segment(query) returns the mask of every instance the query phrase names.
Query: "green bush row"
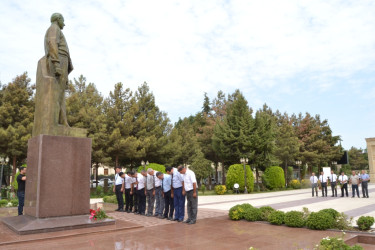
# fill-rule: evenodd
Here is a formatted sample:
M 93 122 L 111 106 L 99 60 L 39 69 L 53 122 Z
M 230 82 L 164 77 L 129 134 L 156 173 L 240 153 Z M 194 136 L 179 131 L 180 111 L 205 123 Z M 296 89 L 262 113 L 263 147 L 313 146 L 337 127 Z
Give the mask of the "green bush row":
M 280 225 L 284 224 L 289 227 L 295 227 L 299 228 L 304 227 L 314 230 L 338 229 L 342 230 L 351 229 L 352 218 L 348 219 L 348 216 L 343 213 L 340 213 L 334 209 L 324 209 L 317 212 L 309 212 L 307 208 L 304 208 L 303 211 L 290 211 L 285 213 L 282 211 L 278 211 L 269 206 L 265 206 L 260 208 L 254 208 L 251 204 L 245 203 L 243 204 L 234 206 L 229 211 L 229 217 L 233 220 L 239 220 L 244 219 L 248 221 L 267 221 L 275 225 Z M 361 216 L 357 221 L 358 228 L 361 230 L 369 230 L 374 223 L 374 217 L 368 216 Z
M 11 207 L 9 206 L 14 207 L 18 206 L 18 199 L 6 200 L 5 198 L 4 200 L 0 200 L 0 207 L 8 207 L 6 206 Z

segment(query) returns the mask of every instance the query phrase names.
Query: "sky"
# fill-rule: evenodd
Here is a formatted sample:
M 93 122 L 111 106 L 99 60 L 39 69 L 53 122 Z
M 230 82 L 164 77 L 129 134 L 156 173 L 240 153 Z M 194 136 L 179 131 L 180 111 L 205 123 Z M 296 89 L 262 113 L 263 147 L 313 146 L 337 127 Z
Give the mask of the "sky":
M 134 92 L 143 82 L 147 82 L 160 109 L 167 113 L 172 123 L 201 111 L 205 91 L 211 100 L 216 97 L 219 90 L 231 95 L 237 88 L 243 93 L 250 107 L 257 111 L 265 102 L 274 111 L 319 115 L 323 119 L 327 119 L 334 135 L 341 135 L 343 148 L 348 149 L 352 146 L 366 148 L 365 138 L 375 137 L 375 1 L 369 0 L 340 1 L 310 0 L 243 0 L 231 1 L 208 0 L 174 1 L 136 0 L 132 1 L 110 0 L 47 0 L 0 0 L 0 83 L 5 84 L 26 71 L 35 84 L 37 62 L 44 54 L 44 35 L 50 24 L 50 16 L 56 12 L 63 14 L 66 26 L 62 29 L 68 43 L 74 69 L 70 76 L 71 81 L 81 75 L 94 84 L 105 98 L 120 81 Z

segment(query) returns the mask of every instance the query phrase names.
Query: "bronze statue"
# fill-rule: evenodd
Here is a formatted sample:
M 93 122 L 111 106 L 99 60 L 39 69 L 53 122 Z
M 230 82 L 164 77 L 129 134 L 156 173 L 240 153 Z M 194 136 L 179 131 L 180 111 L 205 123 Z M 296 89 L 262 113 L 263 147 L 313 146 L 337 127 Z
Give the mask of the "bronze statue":
M 62 31 L 65 25 L 63 16 L 59 13 L 54 13 L 51 17 L 51 25 L 46 32 L 44 42 L 45 56 L 39 60 L 37 72 L 37 86 L 35 102 L 36 104 L 35 108 L 33 136 L 41 134 L 70 136 L 79 137 L 86 137 L 86 130 L 77 128 L 70 128 L 67 120 L 65 100 L 65 92 L 68 86 L 68 75 L 73 69 L 68 47 L 65 37 Z

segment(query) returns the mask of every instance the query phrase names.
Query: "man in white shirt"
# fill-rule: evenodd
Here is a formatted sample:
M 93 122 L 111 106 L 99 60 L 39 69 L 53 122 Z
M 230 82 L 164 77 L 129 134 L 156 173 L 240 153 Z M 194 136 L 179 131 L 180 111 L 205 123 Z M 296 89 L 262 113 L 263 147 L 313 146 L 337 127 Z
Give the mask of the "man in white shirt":
M 156 177 L 155 176 L 155 172 L 152 168 L 148 168 L 147 170 L 146 189 L 147 209 L 147 216 L 153 216 L 154 207 L 155 201 L 155 181 Z
M 346 173 L 342 172 L 338 179 L 341 187 L 341 197 L 344 197 L 344 189 L 346 192 L 346 197 L 348 197 L 348 185 L 347 187 L 348 177 L 344 174 Z
M 310 176 L 310 181 L 312 189 L 312 197 L 314 197 L 314 189 L 316 193 L 316 197 L 318 197 L 318 191 L 317 187 L 318 183 L 318 178 L 316 177 L 314 172 L 313 171 L 311 178 Z
M 155 183 L 155 217 L 157 217 L 161 219 L 163 219 L 164 206 L 164 202 L 162 186 L 162 180 L 157 177 L 157 173 L 158 172 L 154 171 Z
M 359 194 L 359 190 L 358 185 L 359 187 L 360 180 L 359 176 L 354 172 L 356 171 L 352 171 L 352 175 L 350 176 L 349 181 L 352 186 L 352 198 L 356 197 L 355 196 L 355 193 L 357 193 L 358 198 L 360 198 Z
M 138 214 L 143 215 L 145 215 L 146 205 L 146 193 L 145 188 L 147 173 L 145 170 L 141 170 L 143 171 L 137 175 L 137 189 L 138 187 L 137 194 L 139 203 L 138 204 Z
M 337 197 L 337 175 L 333 173 L 335 172 L 332 169 L 331 171 L 331 175 L 329 177 L 331 185 L 332 192 L 332 196 L 330 197 Z
M 116 167 L 115 172 L 116 170 L 115 180 L 115 184 L 113 187 L 113 192 L 115 192 L 118 204 L 118 209 L 114 210 L 116 211 L 123 212 L 124 200 L 123 201 L 124 183 L 124 179 L 120 176 L 123 175 L 123 172 L 121 172 L 121 167 Z
M 132 172 L 128 171 L 125 176 L 124 178 L 125 194 L 125 212 L 129 213 L 132 211 L 133 207 L 133 196 L 131 193 L 131 187 L 133 183 Z
M 321 171 L 321 175 L 319 176 L 319 180 L 321 184 L 322 192 L 322 196 L 325 197 L 323 196 L 327 197 L 327 178 L 328 176 L 323 173 L 325 172 Z
M 188 219 L 184 222 L 188 224 L 195 224 L 196 222 L 197 217 L 198 197 L 198 187 L 195 175 L 195 173 L 189 169 L 185 169 L 187 168 L 181 165 L 178 169 L 179 172 L 183 175 L 184 179 L 184 183 L 182 193 L 184 196 L 186 193 L 187 201 L 187 207 Z
M 172 188 L 171 197 L 173 198 L 175 214 L 174 212 L 175 219 L 174 217 L 173 221 L 183 222 L 182 221 L 184 220 L 185 202 L 185 196 L 182 192 L 182 187 L 184 184 L 183 176 L 180 174 L 176 168 L 171 168 L 169 172 L 167 170 L 167 173 L 171 175 Z
M 132 211 L 136 214 L 138 214 L 138 207 L 139 201 L 137 192 L 138 188 L 137 184 L 138 182 L 138 173 L 137 173 L 133 171 L 132 174 L 132 178 L 131 193 L 133 196 L 133 201 L 134 211 Z

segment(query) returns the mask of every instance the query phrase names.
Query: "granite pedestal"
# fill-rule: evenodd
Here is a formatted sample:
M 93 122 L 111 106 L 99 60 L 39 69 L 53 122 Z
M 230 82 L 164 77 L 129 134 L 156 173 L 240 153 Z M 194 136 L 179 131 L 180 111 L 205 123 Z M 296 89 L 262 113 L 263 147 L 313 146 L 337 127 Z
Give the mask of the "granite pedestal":
M 39 135 L 29 140 L 28 145 L 26 190 L 24 212 L 25 216 L 11 217 L 3 220 L 11 229 L 21 234 L 37 232 L 44 232 L 67 229 L 79 228 L 100 225 L 100 222 L 93 222 L 89 219 L 90 203 L 90 184 L 91 146 L 91 139 L 61 136 Z M 114 220 L 105 220 L 104 224 L 114 223 Z

